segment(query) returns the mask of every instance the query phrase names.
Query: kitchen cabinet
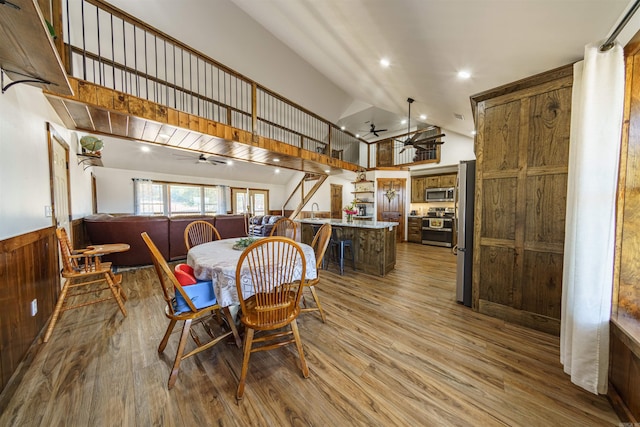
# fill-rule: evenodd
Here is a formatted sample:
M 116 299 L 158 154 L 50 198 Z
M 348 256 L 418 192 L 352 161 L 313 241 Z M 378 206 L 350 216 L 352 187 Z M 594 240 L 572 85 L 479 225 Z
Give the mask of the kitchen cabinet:
M 455 187 L 457 182 L 457 174 L 449 174 L 445 175 L 430 176 L 418 177 L 413 177 L 411 181 L 411 203 L 425 203 L 425 190 L 429 188 L 444 188 Z
M 411 181 L 411 203 L 425 203 L 425 185 L 426 177 L 413 177 Z
M 422 241 L 421 235 L 422 229 L 422 217 L 408 217 L 408 242 L 417 243 L 421 243 Z
M 447 188 L 456 186 L 456 182 L 457 174 L 449 174 L 445 175 L 441 175 L 425 177 L 425 188 Z
M 428 176 L 430 177 L 425 177 L 425 188 L 440 188 L 440 176 Z
M 440 187 L 445 188 L 451 187 L 455 187 L 457 183 L 457 174 L 449 174 L 447 175 L 442 175 L 440 178 Z
M 477 173 L 474 230 L 472 304 L 474 309 L 485 314 L 552 334 L 559 334 L 561 312 L 565 216 L 573 72 L 571 65 L 472 96 L 477 131 L 475 148 Z

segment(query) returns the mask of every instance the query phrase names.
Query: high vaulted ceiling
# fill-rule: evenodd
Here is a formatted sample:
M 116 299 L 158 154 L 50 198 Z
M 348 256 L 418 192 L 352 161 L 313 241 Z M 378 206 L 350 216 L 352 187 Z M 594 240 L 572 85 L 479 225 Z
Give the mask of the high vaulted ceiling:
M 231 0 L 279 39 L 362 105 L 360 113 L 344 117 L 339 122 L 355 133 L 369 128 L 368 120 L 374 122 L 377 128 L 390 128 L 388 137 L 407 128 L 398 121 L 407 116 L 407 96 L 417 100 L 412 106 L 412 120 L 416 120 L 420 114 L 428 115 L 425 121 L 469 136 L 474 127 L 469 100 L 470 95 L 580 60 L 586 45 L 606 38 L 626 9 L 628 0 L 262 0 Z M 461 69 L 471 72 L 471 79 L 462 80 L 456 76 Z M 387 58 L 391 65 L 384 70 L 379 64 L 380 58 Z
M 379 134 L 381 138 L 406 132 L 408 126 L 399 122 L 407 117 L 407 97 L 413 98 L 411 124 L 420 123 L 434 124 L 470 137 L 474 126 L 469 99 L 471 95 L 580 60 L 587 44 L 605 40 L 633 1 L 627 0 L 208 0 L 107 0 L 118 7 L 321 116 L 344 126 L 353 133 L 366 133 L 371 123 L 390 130 Z M 640 27 L 639 12 L 618 38 L 624 45 Z M 459 70 L 468 70 L 472 75 L 466 81 L 456 77 Z M 386 69 L 379 66 L 380 58 L 387 58 L 391 65 Z M 419 120 L 420 113 L 428 116 L 426 120 Z M 119 167 L 114 158 L 111 167 Z

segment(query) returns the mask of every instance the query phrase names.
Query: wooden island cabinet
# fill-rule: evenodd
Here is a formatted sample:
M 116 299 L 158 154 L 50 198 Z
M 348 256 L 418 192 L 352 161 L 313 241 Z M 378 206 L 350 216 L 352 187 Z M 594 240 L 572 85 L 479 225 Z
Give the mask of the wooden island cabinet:
M 355 221 L 350 223 L 335 219 L 304 219 L 298 221 L 301 225 L 301 243 L 311 244 L 314 235 L 315 229 L 325 223 L 329 223 L 334 227 L 341 227 L 343 236 L 352 239 L 356 270 L 375 275 L 384 276 L 395 267 L 396 259 L 396 228 L 398 223 L 394 222 L 372 221 Z M 349 262 L 345 260 L 345 275 L 350 270 Z M 330 247 L 329 247 L 324 257 L 329 257 Z

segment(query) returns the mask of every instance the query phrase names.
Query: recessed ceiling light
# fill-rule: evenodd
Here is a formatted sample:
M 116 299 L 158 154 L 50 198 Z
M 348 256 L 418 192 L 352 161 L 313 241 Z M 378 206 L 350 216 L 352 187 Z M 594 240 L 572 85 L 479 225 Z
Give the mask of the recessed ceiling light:
M 229 160 L 225 163 L 228 165 L 232 165 L 233 163 L 233 161 Z
M 278 169 L 276 168 L 274 172 L 277 174 L 280 173 L 280 169 Z
M 355 137 L 358 138 L 360 137 L 360 134 L 356 134 Z
M 149 146 L 145 145 L 144 145 L 140 147 L 140 150 L 143 152 L 150 152 L 151 150 Z
M 329 169 L 323 171 L 326 173 L 330 173 L 332 171 Z
M 341 126 L 341 130 L 344 131 L 345 130 L 345 126 Z
M 427 118 L 428 117 L 424 114 L 422 114 L 421 116 L 420 114 L 420 119 L 422 120 L 426 120 Z
M 401 119 L 401 124 L 406 124 L 407 122 L 406 118 L 405 120 L 404 118 L 402 121 Z
M 386 68 L 390 66 L 390 61 L 386 58 L 382 58 L 380 61 L 380 65 L 384 68 Z
M 472 135 L 476 135 L 478 133 L 474 130 L 472 131 L 471 132 Z
M 273 160 L 274 162 L 278 162 L 281 160 L 278 158 L 274 158 Z
M 471 77 L 471 73 L 469 71 L 465 70 L 460 70 L 457 75 L 458 75 L 459 78 L 464 79 L 468 79 Z

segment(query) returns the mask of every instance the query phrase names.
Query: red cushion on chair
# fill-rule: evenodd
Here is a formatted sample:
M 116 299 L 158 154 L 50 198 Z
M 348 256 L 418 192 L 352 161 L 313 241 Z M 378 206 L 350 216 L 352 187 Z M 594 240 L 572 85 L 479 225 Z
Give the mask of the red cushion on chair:
M 183 286 L 187 286 L 192 285 L 197 283 L 197 279 L 195 278 L 193 268 L 186 264 L 182 263 L 175 266 L 174 271 L 176 277 L 179 283 Z

